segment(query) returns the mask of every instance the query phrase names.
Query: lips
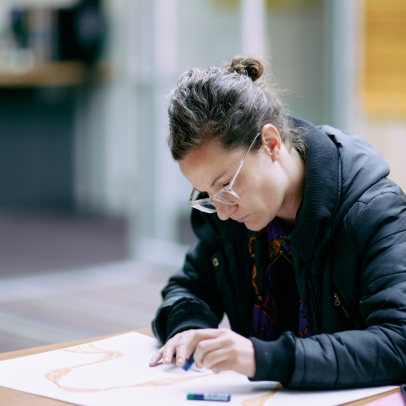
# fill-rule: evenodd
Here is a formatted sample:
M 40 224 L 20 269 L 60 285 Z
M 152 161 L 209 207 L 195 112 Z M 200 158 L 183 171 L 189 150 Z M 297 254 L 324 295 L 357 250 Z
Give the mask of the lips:
M 237 220 L 238 222 L 242 222 L 246 220 L 249 215 L 247 215 Z

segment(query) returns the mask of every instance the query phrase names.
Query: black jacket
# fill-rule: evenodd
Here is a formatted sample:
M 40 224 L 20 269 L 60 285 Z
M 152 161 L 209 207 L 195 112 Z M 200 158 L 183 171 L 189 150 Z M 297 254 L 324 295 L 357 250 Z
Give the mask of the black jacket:
M 294 119 L 295 126 L 304 134 L 306 141 L 306 175 L 304 196 L 291 237 L 291 244 L 298 290 L 304 302 L 312 337 L 305 339 L 295 337 L 292 333 L 285 333 L 275 341 L 265 342 L 253 338 L 257 368 L 254 380 L 276 380 L 292 388 L 340 388 L 405 383 L 406 344 L 406 197 L 398 186 L 386 178 L 390 169 L 377 150 L 360 137 L 343 132 L 328 126 L 317 128 L 302 120 Z M 248 250 L 248 241 L 255 233 L 234 220 L 220 221 L 216 214 L 206 214 L 193 209 L 192 226 L 200 241 L 188 251 L 183 269 L 171 279 L 162 293 L 164 300 L 152 325 L 155 336 L 163 342 L 177 333 L 186 329 L 216 327 L 226 311 L 232 330 L 248 338 L 253 302 Z M 268 250 L 264 249 L 263 267 L 268 265 Z

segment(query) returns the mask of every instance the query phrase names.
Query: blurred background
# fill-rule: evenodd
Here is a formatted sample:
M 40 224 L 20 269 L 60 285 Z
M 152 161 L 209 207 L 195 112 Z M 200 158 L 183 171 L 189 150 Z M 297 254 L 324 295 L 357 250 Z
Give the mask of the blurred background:
M 406 3 L 401 0 L 1 0 L 0 7 L 0 352 L 148 327 L 160 302 L 160 291 L 169 277 L 182 263 L 184 252 L 195 240 L 189 224 L 188 198 L 191 186 L 183 179 L 166 146 L 166 127 L 165 96 L 174 86 L 179 75 L 191 67 L 219 66 L 239 53 L 259 55 L 269 62 L 279 87 L 289 89 L 285 99 L 292 113 L 317 125 L 328 124 L 362 136 L 378 148 L 391 166 L 391 178 L 406 190 Z

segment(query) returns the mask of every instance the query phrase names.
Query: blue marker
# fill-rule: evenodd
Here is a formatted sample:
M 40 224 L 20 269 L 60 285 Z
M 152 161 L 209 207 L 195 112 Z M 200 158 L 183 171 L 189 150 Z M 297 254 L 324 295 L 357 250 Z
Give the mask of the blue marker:
M 183 370 L 188 371 L 191 366 L 194 362 L 194 353 L 192 353 L 192 354 L 187 361 L 185 361 L 184 365 L 182 367 Z
M 220 401 L 229 402 L 231 399 L 231 395 L 229 394 L 215 393 L 207 393 L 203 394 L 188 394 L 187 396 L 187 400 L 195 400 L 214 401 Z

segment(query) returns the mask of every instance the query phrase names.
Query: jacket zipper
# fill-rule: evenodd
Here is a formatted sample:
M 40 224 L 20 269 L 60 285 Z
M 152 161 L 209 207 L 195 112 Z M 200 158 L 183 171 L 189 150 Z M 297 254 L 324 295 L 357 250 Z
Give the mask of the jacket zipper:
M 277 260 L 282 254 L 282 251 L 280 251 L 276 257 L 274 259 L 268 266 L 266 273 L 267 273 L 269 269 Z
M 280 254 L 281 255 L 294 267 L 295 267 L 294 263 L 292 262 L 284 252 L 283 250 L 280 250 L 279 254 L 277 258 L 279 258 Z
M 278 254 L 274 259 L 269 265 L 266 271 L 265 276 L 266 287 L 271 300 L 272 300 L 274 306 L 275 318 L 272 329 L 270 339 L 273 340 L 276 331 L 278 319 L 278 315 L 277 310 L 273 296 L 272 296 L 269 284 L 268 277 L 269 268 L 276 262 L 281 255 L 283 255 L 283 251 L 281 249 Z
M 353 319 L 345 308 L 343 304 L 342 304 L 337 292 L 335 290 L 334 292 L 334 304 L 335 306 L 340 308 L 347 319 L 354 325 L 358 328 L 361 328 L 360 324 L 355 320 Z
M 288 257 L 284 252 L 282 249 L 281 249 L 278 254 L 274 259 L 269 265 L 267 269 L 267 271 L 269 270 L 270 266 L 272 266 L 280 256 L 282 256 L 293 266 L 295 266 L 293 262 Z
M 293 266 L 295 266 L 293 262 L 284 254 L 283 250 L 280 250 L 278 254 L 274 259 L 268 266 L 266 272 L 266 280 L 268 280 L 267 275 L 268 272 L 270 267 L 278 260 L 280 256 L 282 256 Z
M 275 318 L 274 323 L 271 334 L 271 340 L 273 339 L 277 327 L 278 317 L 278 313 L 277 308 L 275 304 L 274 299 L 271 293 L 269 284 L 268 279 L 268 275 L 269 269 L 282 255 L 294 268 L 294 264 L 282 250 L 282 248 L 274 259 L 269 265 L 266 271 L 265 277 L 266 279 L 266 286 L 271 299 L 273 302 L 274 306 Z

